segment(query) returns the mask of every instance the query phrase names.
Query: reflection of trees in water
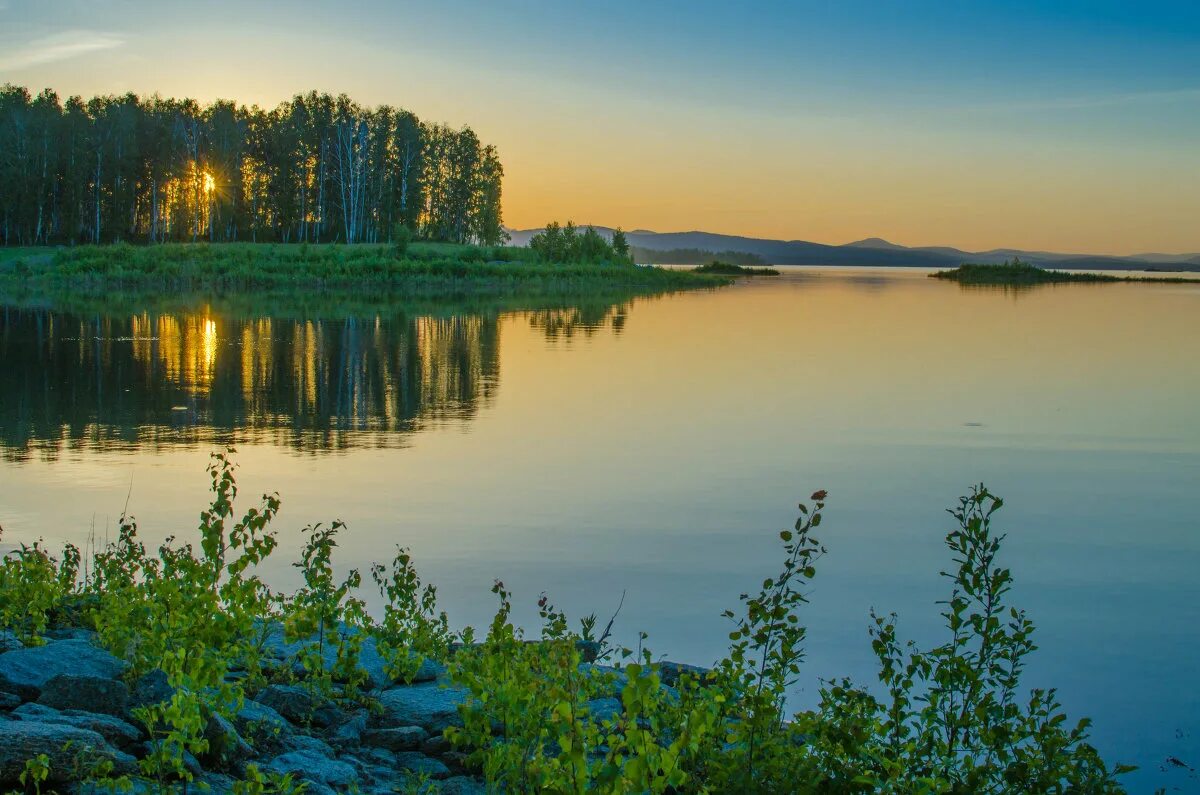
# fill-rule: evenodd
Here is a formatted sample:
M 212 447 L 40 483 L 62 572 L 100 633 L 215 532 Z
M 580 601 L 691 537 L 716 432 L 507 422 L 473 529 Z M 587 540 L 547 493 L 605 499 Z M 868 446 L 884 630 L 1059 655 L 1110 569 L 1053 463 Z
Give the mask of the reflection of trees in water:
M 8 458 L 22 459 L 36 449 L 51 458 L 65 448 L 269 441 L 307 450 L 404 444 L 405 433 L 427 425 L 468 419 L 491 400 L 498 381 L 498 323 L 495 314 L 326 320 L 230 319 L 205 311 L 120 317 L 69 315 L 41 309 L 4 309 L 0 317 L 0 441 Z
M 531 327 L 542 331 L 549 340 L 561 339 L 570 340 L 579 332 L 588 337 L 609 326 L 616 335 L 623 331 L 629 310 L 629 304 L 592 304 L 566 308 L 548 309 L 529 312 L 527 316 Z

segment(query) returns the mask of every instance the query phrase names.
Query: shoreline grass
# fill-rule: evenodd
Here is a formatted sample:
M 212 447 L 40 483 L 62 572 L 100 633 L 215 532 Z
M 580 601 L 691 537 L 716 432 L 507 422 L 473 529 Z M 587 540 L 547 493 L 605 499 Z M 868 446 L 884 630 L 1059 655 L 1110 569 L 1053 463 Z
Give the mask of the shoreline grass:
M 200 243 L 194 244 L 83 246 L 54 249 L 16 249 L 0 258 L 0 284 L 11 291 L 44 292 L 67 290 L 81 295 L 120 291 L 209 292 L 314 290 L 381 293 L 420 297 L 486 295 L 589 295 L 604 291 L 657 292 L 722 286 L 730 280 L 677 270 L 610 263 L 549 263 L 538 259 L 532 250 L 514 247 L 484 247 L 437 243 L 415 243 L 402 250 L 386 244 L 310 244 Z

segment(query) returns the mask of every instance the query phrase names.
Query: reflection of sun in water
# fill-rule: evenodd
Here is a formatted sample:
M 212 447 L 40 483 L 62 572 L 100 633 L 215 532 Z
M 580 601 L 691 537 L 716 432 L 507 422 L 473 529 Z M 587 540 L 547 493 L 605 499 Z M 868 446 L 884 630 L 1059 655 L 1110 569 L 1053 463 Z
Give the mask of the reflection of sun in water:
M 215 179 L 211 173 L 205 172 L 203 175 L 203 190 L 205 194 L 210 195 L 215 191 Z

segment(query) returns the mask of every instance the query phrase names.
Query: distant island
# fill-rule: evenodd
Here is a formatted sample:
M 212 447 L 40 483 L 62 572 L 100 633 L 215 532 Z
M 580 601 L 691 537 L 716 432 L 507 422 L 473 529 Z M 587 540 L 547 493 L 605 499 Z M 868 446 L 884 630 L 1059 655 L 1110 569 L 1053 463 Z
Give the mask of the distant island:
M 754 268 L 715 260 L 691 270 L 693 273 L 706 274 L 714 274 L 734 276 L 780 276 L 780 271 L 767 267 Z
M 937 271 L 928 275 L 933 278 L 955 281 L 965 285 L 1022 286 L 1063 283 L 1159 282 L 1172 283 L 1200 283 L 1200 278 L 1117 276 L 1107 274 L 1074 272 L 1044 269 L 1027 262 L 1015 260 L 1001 264 L 983 264 L 967 263 L 950 270 Z
M 800 240 L 775 240 L 695 231 L 662 233 L 641 229 L 625 233 L 638 261 L 665 264 L 690 264 L 703 262 L 714 257 L 729 262 L 752 264 L 883 267 L 899 266 L 941 268 L 953 268 L 963 263 L 1000 264 L 1015 258 L 1049 269 L 1088 270 L 1200 271 L 1200 252 L 1177 254 L 1147 253 L 1130 256 L 1085 255 L 1005 248 L 979 252 L 971 252 L 949 247 L 904 247 L 879 238 L 868 238 L 841 245 L 829 245 Z M 523 245 L 540 229 L 508 230 L 512 244 Z M 677 251 L 696 250 L 705 253 L 698 259 L 679 259 Z M 757 261 L 748 262 L 734 258 L 734 254 L 754 256 Z M 598 234 L 607 235 L 612 230 L 595 225 Z

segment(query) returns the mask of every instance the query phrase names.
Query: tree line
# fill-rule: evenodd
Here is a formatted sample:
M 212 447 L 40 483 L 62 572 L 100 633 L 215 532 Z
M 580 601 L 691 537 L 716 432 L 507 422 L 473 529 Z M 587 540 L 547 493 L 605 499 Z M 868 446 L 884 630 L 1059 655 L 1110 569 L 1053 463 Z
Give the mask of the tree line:
M 613 230 L 608 238 L 598 232 L 591 225 L 581 229 L 569 220 L 564 224 L 552 221 L 530 239 L 528 246 L 544 261 L 563 263 L 596 263 L 633 264 L 631 249 L 624 231 L 619 228 Z
M 134 96 L 69 97 L 64 104 L 50 88 L 33 97 L 25 87 L 6 84 L 0 89 L 0 237 L 5 245 L 188 241 L 385 242 L 397 236 L 494 245 L 504 241 L 501 210 L 502 167 L 495 146 L 482 144 L 475 132 L 422 121 L 410 111 L 387 106 L 363 107 L 346 96 L 313 92 L 295 97 L 272 110 L 220 100 L 204 106 L 193 100 Z

